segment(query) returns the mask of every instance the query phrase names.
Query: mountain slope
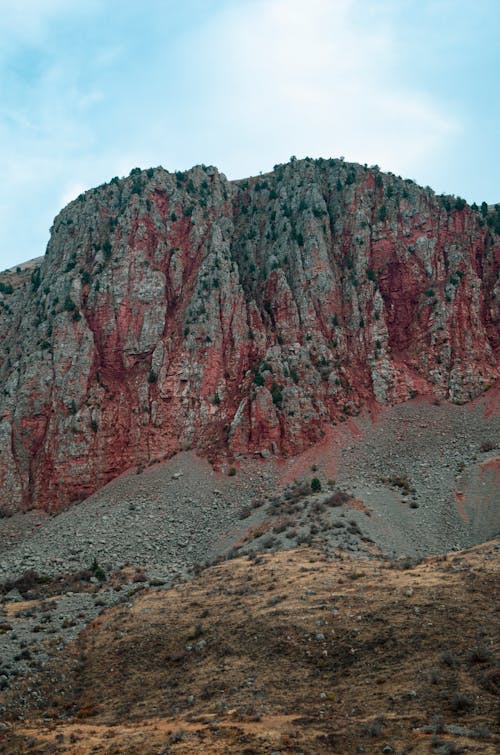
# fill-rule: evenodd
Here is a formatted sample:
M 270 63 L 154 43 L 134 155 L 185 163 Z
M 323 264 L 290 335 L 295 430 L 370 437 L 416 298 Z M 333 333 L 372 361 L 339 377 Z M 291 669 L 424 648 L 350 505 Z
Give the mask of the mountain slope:
M 185 173 L 169 174 L 161 168 L 140 171 L 83 194 L 57 215 L 45 258 L 23 287 L 4 294 L 0 317 L 0 481 L 3 511 L 34 505 L 54 509 L 86 496 L 125 469 L 169 457 L 183 448 L 199 448 L 211 459 L 222 453 L 294 454 L 321 439 L 325 427 L 373 402 L 398 403 L 420 392 L 464 403 L 485 391 L 498 376 L 498 270 L 500 258 L 500 238 L 481 213 L 450 197 L 439 197 L 413 183 L 341 160 L 303 160 L 276 167 L 272 174 L 231 183 L 214 168 L 196 167 Z

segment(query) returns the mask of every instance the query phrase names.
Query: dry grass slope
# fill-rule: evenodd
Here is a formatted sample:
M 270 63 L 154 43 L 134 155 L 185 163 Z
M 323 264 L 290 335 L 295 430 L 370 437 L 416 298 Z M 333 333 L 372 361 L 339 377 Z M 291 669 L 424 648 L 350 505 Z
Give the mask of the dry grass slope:
M 0 732 L 1 753 L 172 753 L 185 755 L 193 753 L 352 753 L 356 752 L 439 753 L 494 753 L 499 744 L 495 737 L 500 679 L 499 650 L 498 540 L 454 555 L 430 558 L 413 567 L 401 562 L 328 557 L 310 548 L 230 561 L 205 570 L 197 579 L 166 591 L 144 591 L 131 602 L 104 612 L 54 664 L 28 683 L 42 692 L 46 703 L 42 711 L 31 703 L 27 682 L 8 694 L 11 716 Z

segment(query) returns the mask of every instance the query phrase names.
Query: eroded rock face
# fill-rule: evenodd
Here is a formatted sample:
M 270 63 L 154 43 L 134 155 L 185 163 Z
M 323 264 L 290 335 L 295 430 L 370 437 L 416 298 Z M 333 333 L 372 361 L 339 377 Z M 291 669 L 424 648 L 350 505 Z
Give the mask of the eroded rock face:
M 183 448 L 199 448 L 209 456 L 221 452 L 295 453 L 321 438 L 325 424 L 335 422 L 370 402 L 396 403 L 423 392 L 463 403 L 477 396 L 499 376 L 494 350 L 498 348 L 500 238 L 479 212 L 390 175 L 337 160 L 303 160 L 276 167 L 272 174 L 232 183 L 214 168 L 197 167 L 185 173 L 170 174 L 161 168 L 139 171 L 86 193 L 56 216 L 45 259 L 24 286 L 5 296 L 0 318 L 0 469 L 1 505 L 5 510 L 34 505 L 54 509 L 84 497 L 127 468 L 165 458 Z

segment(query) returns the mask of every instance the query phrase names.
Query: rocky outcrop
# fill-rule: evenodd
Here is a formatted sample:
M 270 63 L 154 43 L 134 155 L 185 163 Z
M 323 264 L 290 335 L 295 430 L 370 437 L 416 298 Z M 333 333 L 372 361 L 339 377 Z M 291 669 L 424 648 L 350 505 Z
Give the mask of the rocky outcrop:
M 130 466 L 148 464 L 186 448 L 198 448 L 210 458 L 226 453 L 292 454 L 319 440 L 325 428 L 371 402 L 396 403 L 422 392 L 464 403 L 486 390 L 497 377 L 500 238 L 484 207 L 480 210 L 377 170 L 337 160 L 303 160 L 275 167 L 273 173 L 232 183 L 214 168 L 198 167 L 172 175 L 161 168 L 138 171 L 81 195 L 56 217 L 44 261 L 13 292 L 0 293 L 0 485 L 3 510 L 36 505 L 54 510 L 86 496 Z

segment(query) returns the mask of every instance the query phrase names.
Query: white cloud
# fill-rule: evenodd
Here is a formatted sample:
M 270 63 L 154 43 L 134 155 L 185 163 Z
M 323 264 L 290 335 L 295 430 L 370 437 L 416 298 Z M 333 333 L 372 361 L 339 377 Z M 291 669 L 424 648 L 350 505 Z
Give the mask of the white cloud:
M 345 155 L 347 159 L 379 164 L 383 167 L 410 175 L 416 171 L 424 160 L 430 160 L 460 128 L 455 119 L 423 93 L 397 85 L 398 40 L 386 17 L 381 14 L 366 19 L 362 0 L 308 0 L 261 0 L 242 3 L 223 12 L 201 34 L 197 42 L 204 69 L 195 85 L 205 93 L 203 105 L 215 137 L 225 134 L 224 143 L 235 142 L 233 172 L 246 172 L 261 154 L 261 168 L 285 159 L 291 154 L 316 156 Z

